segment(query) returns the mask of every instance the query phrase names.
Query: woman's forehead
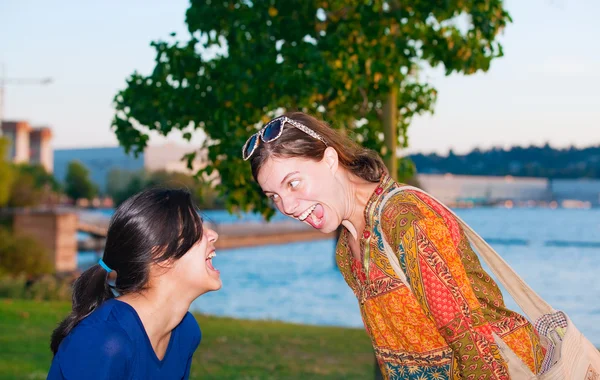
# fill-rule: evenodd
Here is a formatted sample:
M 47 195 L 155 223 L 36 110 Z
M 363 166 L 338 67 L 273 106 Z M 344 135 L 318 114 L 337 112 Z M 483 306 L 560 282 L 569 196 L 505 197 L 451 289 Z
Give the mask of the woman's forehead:
M 280 183 L 287 176 L 291 173 L 310 174 L 315 168 L 315 161 L 302 158 L 290 157 L 270 157 L 265 162 L 259 172 L 257 180 L 261 186 L 264 184 L 269 184 Z

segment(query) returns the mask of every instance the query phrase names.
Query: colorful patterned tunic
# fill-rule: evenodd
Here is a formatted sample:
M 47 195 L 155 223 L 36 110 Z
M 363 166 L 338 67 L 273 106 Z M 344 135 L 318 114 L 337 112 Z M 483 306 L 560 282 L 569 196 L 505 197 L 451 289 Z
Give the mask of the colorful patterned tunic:
M 358 298 L 363 320 L 385 379 L 509 379 L 506 365 L 494 340 L 493 334 L 499 336 L 534 372 L 538 371 L 543 358 L 543 350 L 532 326 L 524 317 L 506 308 L 499 288 L 481 266 L 463 231 L 453 216 L 438 203 L 423 193 L 407 190 L 392 196 L 384 206 L 378 221 L 378 209 L 385 195 L 399 185 L 386 175 L 370 199 L 365 210 L 366 226 L 360 241 L 362 255 L 368 255 L 368 282 L 366 277 L 363 262 L 353 257 L 348 245 L 349 232 L 344 229 L 338 242 L 336 256 L 341 273 Z M 411 288 L 406 286 L 394 272 L 384 251 L 384 237 L 395 251 Z

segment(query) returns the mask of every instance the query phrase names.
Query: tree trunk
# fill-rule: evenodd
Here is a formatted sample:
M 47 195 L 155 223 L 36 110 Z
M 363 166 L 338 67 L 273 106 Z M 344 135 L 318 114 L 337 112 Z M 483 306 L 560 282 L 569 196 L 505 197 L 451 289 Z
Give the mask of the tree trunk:
M 384 104 L 383 109 L 382 120 L 384 132 L 384 142 L 388 152 L 387 158 L 385 162 L 391 177 L 396 180 L 398 179 L 398 167 L 396 151 L 398 142 L 397 131 L 397 92 L 398 90 L 396 86 L 392 86 Z M 377 360 L 375 358 L 375 371 L 374 376 L 375 380 L 383 379 Z
M 397 92 L 398 90 L 396 86 L 392 86 L 383 107 L 383 111 L 382 120 L 383 124 L 385 145 L 388 151 L 387 159 L 384 161 L 392 178 L 398 180 L 397 146 L 398 142 L 397 129 Z

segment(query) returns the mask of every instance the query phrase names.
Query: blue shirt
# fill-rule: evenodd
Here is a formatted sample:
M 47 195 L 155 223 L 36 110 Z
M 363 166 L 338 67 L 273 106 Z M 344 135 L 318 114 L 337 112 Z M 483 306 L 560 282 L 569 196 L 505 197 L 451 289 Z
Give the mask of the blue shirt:
M 103 303 L 91 314 L 80 322 L 61 343 L 52 363 L 48 376 L 50 380 L 65 379 L 188 379 L 193 355 L 201 340 L 201 331 L 194 317 L 188 312 L 178 326 L 172 331 L 169 343 L 163 359 L 159 360 L 154 351 L 137 312 L 129 305 L 114 298 Z

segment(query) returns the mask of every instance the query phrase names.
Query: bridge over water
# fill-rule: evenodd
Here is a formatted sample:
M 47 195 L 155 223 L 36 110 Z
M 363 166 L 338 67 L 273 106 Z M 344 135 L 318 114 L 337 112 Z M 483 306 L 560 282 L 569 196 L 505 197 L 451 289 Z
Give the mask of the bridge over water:
M 77 253 L 86 243 L 77 241 L 77 232 L 83 232 L 91 235 L 91 242 L 87 242 L 87 249 L 101 251 L 108 229 L 110 218 L 101 214 L 75 208 L 57 208 L 53 209 L 33 209 L 13 210 L 13 223 L 15 231 L 35 236 L 48 250 L 57 272 L 72 272 L 77 270 Z M 220 235 L 216 245 L 216 249 L 227 249 L 274 244 L 283 244 L 292 242 L 334 238 L 335 234 L 324 234 L 307 225 L 291 220 L 274 223 L 256 222 L 217 224 L 209 222 L 204 223 Z
M 219 238 L 216 244 L 216 248 L 224 249 L 272 244 L 282 244 L 291 242 L 333 238 L 335 234 L 324 234 L 303 223 L 292 220 L 288 221 L 279 221 L 275 223 L 258 222 L 254 221 L 242 223 L 229 223 L 217 224 L 205 221 L 205 225 L 214 230 L 219 234 Z M 107 232 L 110 218 L 95 212 L 77 211 L 78 218 L 77 231 L 87 233 L 94 237 L 98 237 L 105 238 Z

